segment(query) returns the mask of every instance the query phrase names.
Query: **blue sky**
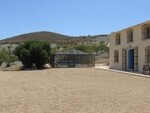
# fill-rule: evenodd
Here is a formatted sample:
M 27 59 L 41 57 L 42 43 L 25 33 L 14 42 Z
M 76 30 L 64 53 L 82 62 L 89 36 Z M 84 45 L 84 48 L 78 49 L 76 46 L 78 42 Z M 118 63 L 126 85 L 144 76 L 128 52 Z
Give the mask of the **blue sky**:
M 21 34 L 26 33 L 37 31 L 50 31 L 73 36 L 86 35 L 105 34 L 113 32 L 145 21 L 150 20 L 150 7 L 149 9 L 150 0 L 0 0 L 0 39 L 9 37 Z

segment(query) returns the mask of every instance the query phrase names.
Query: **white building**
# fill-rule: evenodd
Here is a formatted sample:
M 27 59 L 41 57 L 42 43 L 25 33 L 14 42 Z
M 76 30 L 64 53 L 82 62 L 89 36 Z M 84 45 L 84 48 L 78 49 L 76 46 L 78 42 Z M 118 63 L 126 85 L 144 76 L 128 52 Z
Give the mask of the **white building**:
M 150 64 L 150 21 L 148 21 L 143 23 L 142 23 L 128 28 L 117 32 L 115 32 L 109 35 L 110 45 L 110 68 L 120 70 L 136 71 L 140 73 L 142 73 L 143 69 L 143 65 L 148 64 Z

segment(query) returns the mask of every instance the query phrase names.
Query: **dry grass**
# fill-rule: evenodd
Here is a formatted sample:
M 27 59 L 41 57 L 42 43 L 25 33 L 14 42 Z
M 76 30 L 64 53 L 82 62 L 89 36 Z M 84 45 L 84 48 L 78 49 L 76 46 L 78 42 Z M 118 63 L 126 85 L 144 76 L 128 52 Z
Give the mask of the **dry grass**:
M 96 69 L 92 68 L 82 69 L 74 69 L 71 68 L 67 69 L 53 69 L 37 71 L 32 71 L 4 72 L 0 71 L 0 113 L 150 113 L 150 79 L 123 74 Z

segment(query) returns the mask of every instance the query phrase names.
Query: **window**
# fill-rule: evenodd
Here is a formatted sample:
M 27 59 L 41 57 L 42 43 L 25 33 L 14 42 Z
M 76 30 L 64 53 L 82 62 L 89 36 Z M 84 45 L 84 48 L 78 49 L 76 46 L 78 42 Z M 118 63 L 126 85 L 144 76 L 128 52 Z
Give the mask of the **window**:
M 120 33 L 117 33 L 115 39 L 116 45 L 120 45 L 121 44 L 121 40 L 120 37 L 121 39 Z
M 133 42 L 133 30 L 131 29 L 127 31 L 127 43 L 129 43 Z
M 145 52 L 146 58 L 145 56 L 146 64 L 150 64 L 150 46 L 145 49 L 146 50 Z
M 150 24 L 146 24 L 142 26 L 142 39 L 150 39 Z
M 117 63 L 119 62 L 119 52 L 120 51 L 116 50 L 114 52 L 114 62 Z

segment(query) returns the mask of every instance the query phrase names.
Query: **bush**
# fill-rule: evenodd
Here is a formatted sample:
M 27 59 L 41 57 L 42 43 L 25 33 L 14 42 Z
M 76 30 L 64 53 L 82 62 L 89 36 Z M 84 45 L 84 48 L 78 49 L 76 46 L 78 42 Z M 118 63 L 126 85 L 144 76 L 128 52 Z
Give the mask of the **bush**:
M 2 62 L 6 62 L 8 65 L 9 67 L 10 65 L 10 63 L 12 63 L 16 61 L 17 60 L 15 56 L 13 54 L 12 55 L 10 51 L 7 51 L 4 49 L 0 51 L 0 66 Z
M 110 52 L 109 51 L 109 47 L 107 47 L 107 46 L 103 41 L 98 44 L 100 45 L 79 45 L 71 48 L 74 48 L 78 50 L 90 53 L 102 51 L 106 53 Z
M 109 52 L 109 47 L 105 46 L 107 45 L 103 43 L 100 43 L 96 48 L 95 50 L 96 52 L 103 51 L 107 53 Z
M 95 52 L 95 46 L 84 45 L 80 45 L 75 47 L 74 48 L 80 51 L 86 52 L 90 53 Z
M 14 51 L 15 54 L 25 67 L 26 68 L 32 68 L 33 64 L 36 64 L 37 69 L 38 68 L 42 68 L 42 67 L 45 63 L 49 62 L 49 58 L 51 50 L 50 47 L 49 43 L 45 42 L 33 41 L 29 41 L 25 42 L 25 43 L 18 46 Z

